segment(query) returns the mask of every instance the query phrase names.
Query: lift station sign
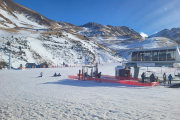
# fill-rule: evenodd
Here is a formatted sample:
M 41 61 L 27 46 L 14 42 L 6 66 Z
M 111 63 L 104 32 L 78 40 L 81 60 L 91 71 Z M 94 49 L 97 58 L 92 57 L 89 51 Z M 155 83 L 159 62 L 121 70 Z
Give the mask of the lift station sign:
M 155 67 L 155 63 L 137 63 L 137 66 L 140 67 Z

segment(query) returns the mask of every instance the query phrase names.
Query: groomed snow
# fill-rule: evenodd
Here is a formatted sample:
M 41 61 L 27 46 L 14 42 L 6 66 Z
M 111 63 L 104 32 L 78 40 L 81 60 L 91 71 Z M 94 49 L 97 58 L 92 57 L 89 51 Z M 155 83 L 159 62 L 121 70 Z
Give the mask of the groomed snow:
M 72 80 L 68 79 L 67 75 L 76 75 L 80 67 L 76 67 L 72 68 L 64 68 L 32 69 L 28 69 L 23 71 L 17 70 L 4 70 L 0 71 L 0 119 L 10 119 L 14 120 L 27 119 L 36 119 L 40 120 L 51 119 L 51 120 L 56 119 L 76 120 L 85 119 L 89 120 L 108 119 L 126 120 L 130 119 L 147 120 L 153 119 L 172 120 L 179 119 L 180 115 L 180 104 L 179 99 L 180 101 L 179 89 L 174 89 L 166 88 L 162 86 L 150 87 L 139 87 L 108 83 L 98 83 L 90 81 L 84 81 Z M 104 74 L 114 75 L 114 69 L 118 64 L 106 64 L 102 66 L 99 66 L 99 70 Z M 59 73 L 60 72 L 62 76 L 60 77 L 51 77 L 55 72 Z M 36 77 L 43 71 L 44 76 L 41 78 Z

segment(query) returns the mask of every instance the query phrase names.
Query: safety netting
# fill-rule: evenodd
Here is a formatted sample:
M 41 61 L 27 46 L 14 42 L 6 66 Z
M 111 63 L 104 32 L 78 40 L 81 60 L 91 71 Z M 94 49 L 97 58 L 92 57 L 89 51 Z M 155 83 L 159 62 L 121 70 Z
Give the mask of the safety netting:
M 159 84 L 159 82 L 152 82 L 144 83 L 140 82 L 140 79 L 133 79 L 135 80 L 131 79 L 133 80 L 123 78 L 125 79 L 121 80 L 123 79 L 117 79 L 114 75 L 114 79 L 112 75 L 111 78 L 111 79 L 100 78 L 90 77 L 76 76 L 74 76 L 68 75 L 68 78 L 73 79 L 82 80 L 86 80 L 100 82 L 115 83 L 130 85 L 139 86 L 155 86 Z M 109 78 L 107 76 L 103 76 L 101 77 L 105 77 Z

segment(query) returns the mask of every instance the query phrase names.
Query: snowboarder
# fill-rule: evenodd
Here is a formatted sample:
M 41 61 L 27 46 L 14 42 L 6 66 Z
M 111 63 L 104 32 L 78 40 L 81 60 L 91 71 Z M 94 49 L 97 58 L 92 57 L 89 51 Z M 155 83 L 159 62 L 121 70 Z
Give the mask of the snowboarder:
M 166 74 L 164 72 L 163 77 L 163 81 L 165 85 L 166 83 Z
M 167 77 L 169 78 L 168 84 L 171 84 L 172 77 L 171 74 Z
M 55 71 L 54 77 L 58 76 L 57 75 Z
M 142 83 L 144 83 L 145 73 L 143 72 L 141 76 L 142 78 Z
M 61 76 L 60 72 L 58 75 L 59 76 Z
M 44 76 L 43 75 L 42 71 L 40 74 L 40 77 Z

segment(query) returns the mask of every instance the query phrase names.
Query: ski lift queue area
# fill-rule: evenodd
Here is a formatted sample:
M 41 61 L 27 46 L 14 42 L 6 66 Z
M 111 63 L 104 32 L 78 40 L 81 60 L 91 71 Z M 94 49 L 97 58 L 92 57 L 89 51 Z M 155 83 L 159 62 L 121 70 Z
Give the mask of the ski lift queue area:
M 142 67 L 172 67 L 179 68 L 180 66 L 180 49 L 177 47 L 168 47 L 170 48 L 165 48 L 147 49 L 143 49 L 135 50 L 131 51 L 130 55 L 128 59 L 128 62 L 121 65 L 124 67 L 134 67 L 134 78 L 138 78 L 139 72 L 139 68 Z M 116 69 L 116 73 L 118 72 Z

